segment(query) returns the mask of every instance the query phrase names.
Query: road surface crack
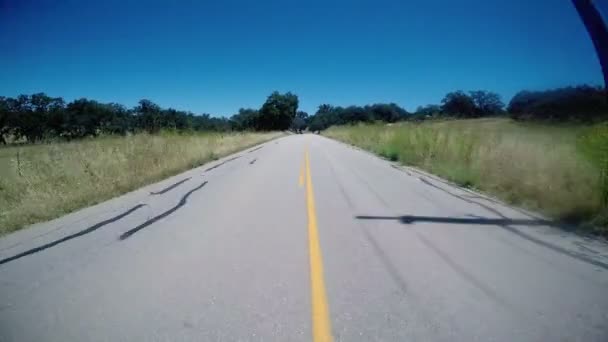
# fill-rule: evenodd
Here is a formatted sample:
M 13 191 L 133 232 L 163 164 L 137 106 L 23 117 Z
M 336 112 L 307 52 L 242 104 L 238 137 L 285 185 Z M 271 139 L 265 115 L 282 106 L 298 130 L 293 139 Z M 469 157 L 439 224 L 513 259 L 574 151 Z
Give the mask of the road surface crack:
M 83 230 L 60 239 L 26 251 L 11 257 L 0 260 L 0 265 L 16 260 L 29 255 L 34 254 L 62 243 L 70 240 L 90 233 L 106 225 L 117 221 L 145 206 L 145 204 L 139 204 L 122 213 L 109 219 L 102 221 Z
M 180 200 L 177 205 L 162 213 L 152 218 L 132 229 L 127 231 L 120 236 L 120 240 L 124 240 L 141 230 L 166 217 L 170 215 L 186 204 L 189 196 L 196 191 L 200 190 L 203 187 L 209 182 L 205 181 L 203 183 L 187 192 Z
M 188 177 L 173 184 L 157 192 L 150 192 L 150 195 L 160 195 L 165 193 L 177 187 L 182 184 L 191 179 L 191 177 Z
M 241 157 L 240 155 L 226 160 L 216 165 L 206 169 L 204 172 L 207 172 L 215 169 L 227 163 L 237 159 Z

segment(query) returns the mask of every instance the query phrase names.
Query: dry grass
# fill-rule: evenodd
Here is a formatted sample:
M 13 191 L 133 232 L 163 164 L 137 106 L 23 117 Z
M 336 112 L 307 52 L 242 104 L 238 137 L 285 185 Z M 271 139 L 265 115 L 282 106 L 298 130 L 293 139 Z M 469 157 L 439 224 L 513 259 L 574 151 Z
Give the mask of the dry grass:
M 504 119 L 477 119 L 419 123 L 401 123 L 390 126 L 383 124 L 337 127 L 329 129 L 325 135 L 377 153 L 390 159 L 427 170 L 463 186 L 475 188 L 499 197 L 508 202 L 539 211 L 558 219 L 578 223 L 592 220 L 603 215 L 600 168 L 581 151 L 577 142 L 590 128 L 582 126 L 553 126 L 537 124 L 523 124 Z
M 276 137 L 281 133 L 263 133 L 224 134 L 214 133 L 183 135 L 165 133 L 160 135 L 139 134 L 126 137 L 103 137 L 75 142 L 9 147 L 0 149 L 0 235 L 13 231 L 30 224 L 51 219 L 80 208 L 100 202 L 202 164 L 209 161 Z

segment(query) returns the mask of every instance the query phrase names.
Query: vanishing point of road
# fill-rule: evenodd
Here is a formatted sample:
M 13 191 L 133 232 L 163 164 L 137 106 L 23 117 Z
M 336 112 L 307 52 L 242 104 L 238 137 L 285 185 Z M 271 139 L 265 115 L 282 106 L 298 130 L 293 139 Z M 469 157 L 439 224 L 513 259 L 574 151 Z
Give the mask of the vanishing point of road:
M 369 154 L 317 135 L 305 134 L 284 137 L 227 157 L 103 203 L 15 233 L 0 239 L 0 341 L 467 341 L 608 341 L 608 249 L 603 242 L 574 235 L 553 227 L 543 219 L 484 196 L 451 185 L 424 172 L 398 166 Z

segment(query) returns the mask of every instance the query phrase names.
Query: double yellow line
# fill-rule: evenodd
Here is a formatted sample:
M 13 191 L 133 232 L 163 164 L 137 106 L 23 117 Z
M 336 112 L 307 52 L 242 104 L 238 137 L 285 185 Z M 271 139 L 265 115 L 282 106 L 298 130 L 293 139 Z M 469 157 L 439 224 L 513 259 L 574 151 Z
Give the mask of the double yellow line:
M 332 342 L 331 325 L 329 315 L 329 309 L 325 287 L 322 256 L 317 225 L 317 221 L 313 187 L 310 166 L 309 154 L 307 150 L 305 153 L 305 162 L 300 172 L 299 182 L 300 188 L 306 182 L 306 197 L 308 221 L 309 254 L 311 285 L 312 319 L 313 342 Z

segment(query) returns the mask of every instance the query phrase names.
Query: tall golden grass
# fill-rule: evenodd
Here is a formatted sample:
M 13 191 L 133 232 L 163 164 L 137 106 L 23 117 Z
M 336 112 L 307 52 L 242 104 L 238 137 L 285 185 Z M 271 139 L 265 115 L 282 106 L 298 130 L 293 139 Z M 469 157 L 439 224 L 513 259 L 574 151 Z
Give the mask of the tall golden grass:
M 604 215 L 606 210 L 602 202 L 602 169 L 589 154 L 582 151 L 581 146 L 589 146 L 587 137 L 594 128 L 578 125 L 552 125 L 519 123 L 506 119 L 475 119 L 471 120 L 454 120 L 417 123 L 380 124 L 334 127 L 326 131 L 325 135 L 374 152 L 392 160 L 424 169 L 463 186 L 475 188 L 496 196 L 508 202 L 541 212 L 556 219 L 578 223 L 596 220 Z M 593 229 L 605 232 L 605 223 L 600 222 Z M 594 139 L 608 142 L 608 135 L 600 138 L 595 134 Z
M 30 224 L 51 219 L 80 208 L 97 203 L 210 161 L 248 147 L 277 137 L 281 133 L 258 133 L 224 134 L 217 133 L 183 134 L 164 133 L 159 135 L 139 134 L 125 137 L 111 136 L 70 142 L 17 146 L 0 148 L 0 236 Z

